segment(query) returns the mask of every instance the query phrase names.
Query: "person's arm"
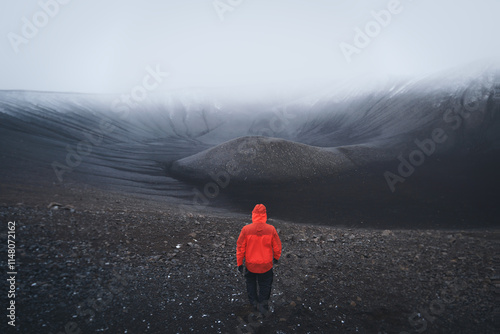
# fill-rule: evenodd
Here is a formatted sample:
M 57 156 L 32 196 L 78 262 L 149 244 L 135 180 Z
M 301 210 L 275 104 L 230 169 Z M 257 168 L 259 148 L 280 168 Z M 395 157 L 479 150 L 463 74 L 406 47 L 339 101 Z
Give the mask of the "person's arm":
M 243 265 L 243 261 L 245 257 L 246 249 L 246 234 L 243 228 L 242 230 L 237 241 L 236 257 L 237 261 L 237 266 L 239 267 Z
M 278 234 L 276 230 L 274 229 L 272 242 L 273 250 L 273 257 L 275 260 L 279 260 L 281 256 L 282 248 L 282 246 L 281 241 Z

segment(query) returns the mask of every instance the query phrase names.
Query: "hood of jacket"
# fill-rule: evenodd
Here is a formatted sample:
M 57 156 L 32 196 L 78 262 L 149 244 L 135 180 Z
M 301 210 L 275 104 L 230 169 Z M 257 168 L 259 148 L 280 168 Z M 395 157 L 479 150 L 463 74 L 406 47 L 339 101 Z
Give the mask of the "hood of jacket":
M 257 204 L 253 210 L 252 213 L 252 222 L 257 223 L 265 223 L 267 220 L 267 216 L 266 207 L 262 204 Z

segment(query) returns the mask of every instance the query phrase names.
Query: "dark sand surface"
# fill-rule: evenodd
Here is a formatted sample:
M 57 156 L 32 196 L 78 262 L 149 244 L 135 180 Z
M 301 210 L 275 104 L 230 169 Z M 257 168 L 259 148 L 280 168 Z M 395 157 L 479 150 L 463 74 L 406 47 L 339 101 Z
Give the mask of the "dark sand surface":
M 2 222 L 2 264 L 6 260 L 7 221 L 16 221 L 16 263 L 17 269 L 16 328 L 9 326 L 7 333 L 136 333 L 394 333 L 499 333 L 500 251 L 498 230 L 402 230 L 362 229 L 302 225 L 270 218 L 269 222 L 278 228 L 283 245 L 283 255 L 276 272 L 271 303 L 274 313 L 264 318 L 247 306 L 244 281 L 235 268 L 235 244 L 241 227 L 250 221 L 250 217 L 211 210 L 192 212 L 178 208 L 158 199 L 147 199 L 68 183 L 60 185 L 36 183 L 22 186 L 3 180 L 0 198 L 0 214 Z M 65 207 L 47 208 L 52 201 Z M 4 279 L 3 296 L 7 294 L 8 286 Z

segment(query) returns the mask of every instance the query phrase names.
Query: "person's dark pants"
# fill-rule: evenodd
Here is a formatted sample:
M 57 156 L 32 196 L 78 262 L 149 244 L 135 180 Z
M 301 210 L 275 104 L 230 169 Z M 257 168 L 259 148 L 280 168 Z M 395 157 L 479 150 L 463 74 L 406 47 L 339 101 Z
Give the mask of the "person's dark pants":
M 259 303 L 266 309 L 268 308 L 267 304 L 270 298 L 273 280 L 273 270 L 271 269 L 264 273 L 253 273 L 247 270 L 245 274 L 247 290 L 248 296 L 250 303 L 256 307 Z

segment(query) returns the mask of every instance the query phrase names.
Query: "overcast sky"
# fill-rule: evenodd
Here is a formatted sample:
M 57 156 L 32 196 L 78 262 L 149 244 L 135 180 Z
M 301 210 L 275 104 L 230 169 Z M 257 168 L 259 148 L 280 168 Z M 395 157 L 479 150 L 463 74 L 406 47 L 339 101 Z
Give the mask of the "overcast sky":
M 181 0 L 0 0 L 0 89 L 13 89 L 110 93 L 127 92 L 147 74 L 147 66 L 171 72 L 170 76 L 162 82 L 162 89 L 197 87 L 218 87 L 250 84 L 259 85 L 296 85 L 354 77 L 368 73 L 379 75 L 411 75 L 432 72 L 486 58 L 500 59 L 500 0 L 400 0 L 398 5 L 396 0 Z

